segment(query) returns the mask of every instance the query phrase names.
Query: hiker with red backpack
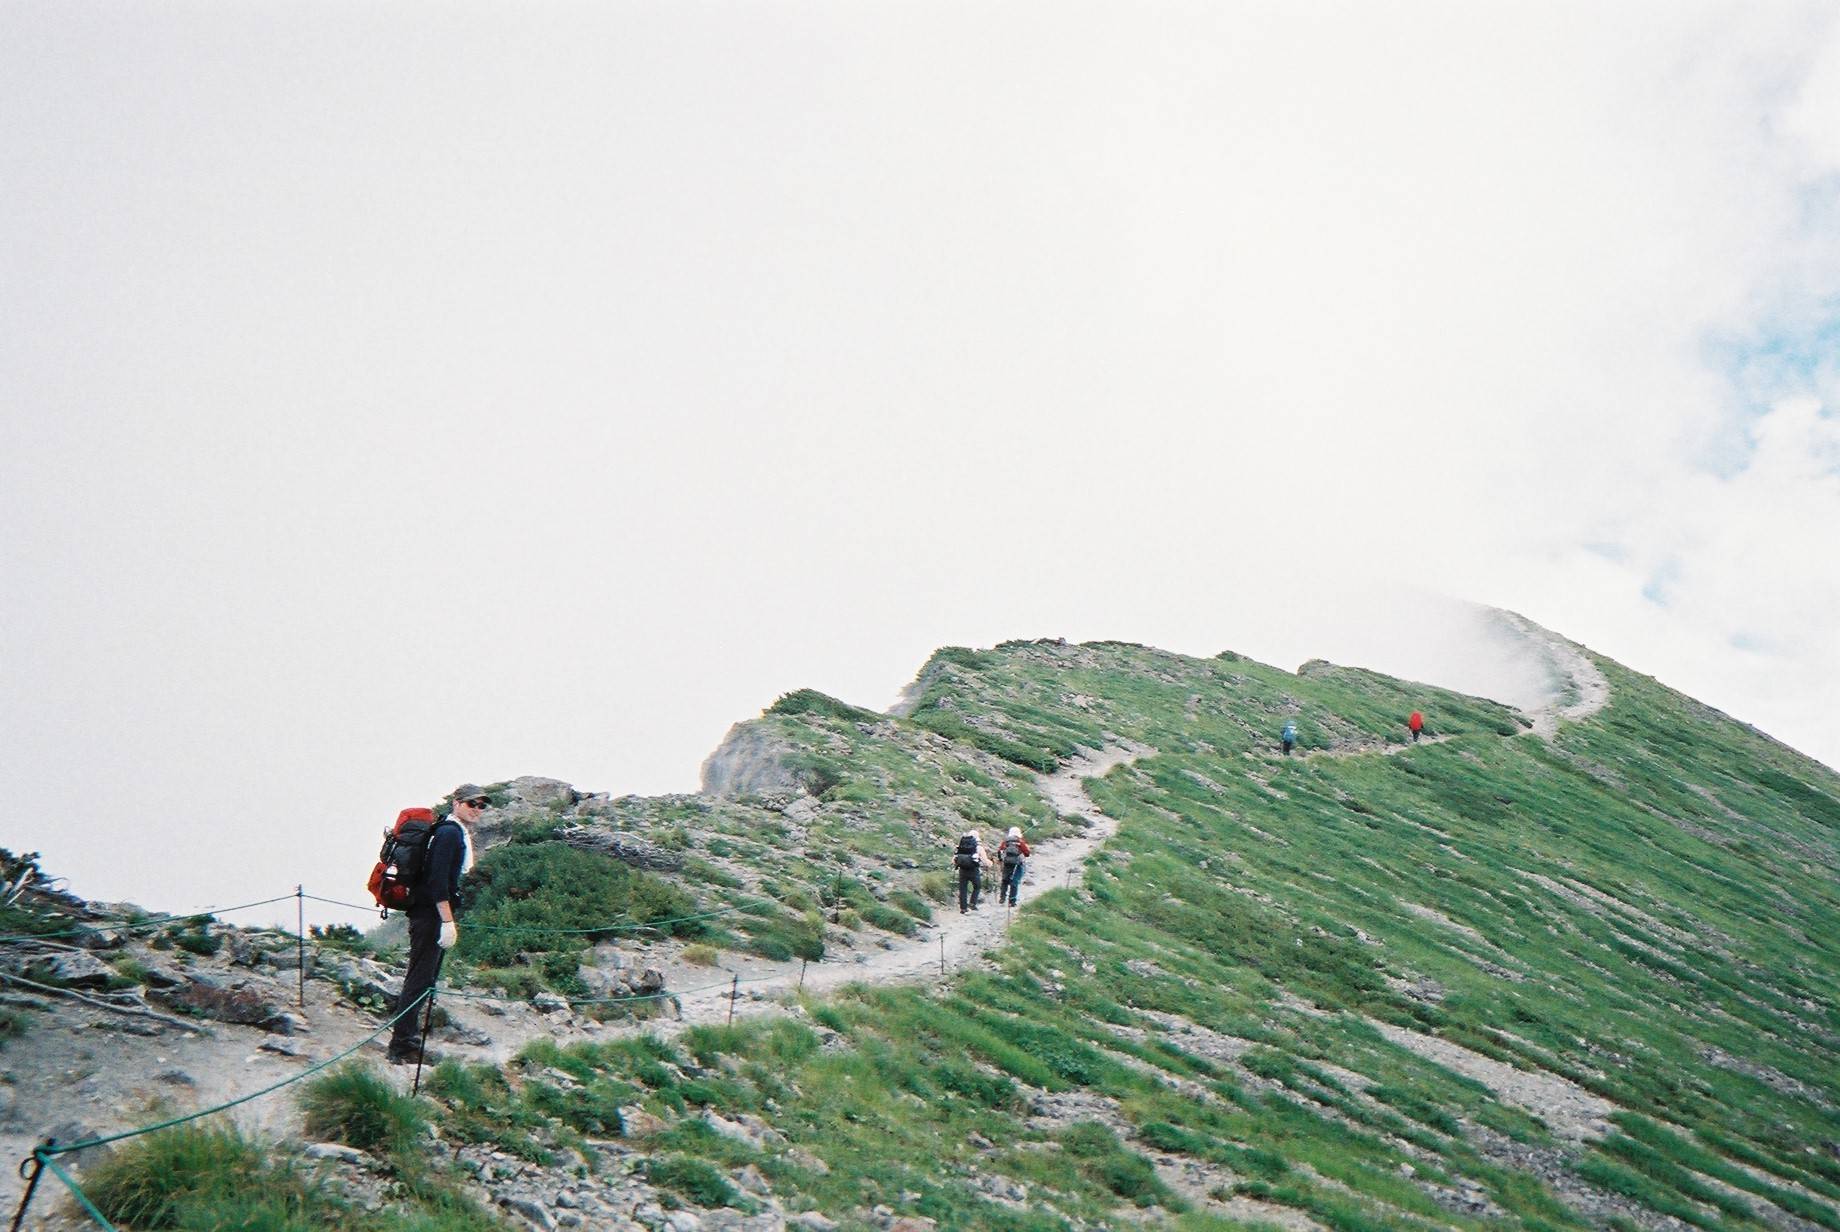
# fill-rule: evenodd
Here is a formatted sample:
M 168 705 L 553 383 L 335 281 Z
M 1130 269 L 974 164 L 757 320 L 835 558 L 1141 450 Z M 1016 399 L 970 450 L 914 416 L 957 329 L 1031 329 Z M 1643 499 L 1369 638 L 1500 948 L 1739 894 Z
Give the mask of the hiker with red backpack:
M 427 831 L 423 850 L 412 878 L 405 878 L 408 890 L 406 908 L 410 944 L 408 966 L 395 1011 L 396 1015 L 387 1057 L 392 1064 L 419 1063 L 423 1053 L 422 1025 L 430 1016 L 420 1010 L 403 1013 L 434 987 L 445 952 L 458 942 L 457 916 L 461 906 L 459 883 L 468 861 L 473 827 L 490 801 L 484 789 L 469 783 L 455 789 L 451 815 L 433 823 Z
M 999 887 L 998 902 L 1016 906 L 1018 890 L 1024 874 L 1026 859 L 1031 853 L 1019 827 L 1011 826 L 998 846 L 997 855 L 1001 870 L 1001 880 Z
M 1421 712 L 1413 710 L 1408 719 L 1408 727 L 1410 731 L 1412 740 L 1415 743 L 1419 741 L 1424 725 L 1424 719 Z

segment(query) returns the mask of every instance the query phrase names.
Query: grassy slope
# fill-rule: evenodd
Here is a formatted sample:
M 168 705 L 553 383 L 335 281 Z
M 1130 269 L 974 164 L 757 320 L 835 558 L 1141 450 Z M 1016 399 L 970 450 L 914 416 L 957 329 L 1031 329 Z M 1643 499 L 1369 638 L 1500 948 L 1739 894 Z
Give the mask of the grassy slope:
M 661 1178 L 692 1177 L 699 1201 L 721 1191 L 687 1161 L 758 1165 L 782 1196 L 855 1224 L 880 1202 L 954 1227 L 1043 1228 L 1111 1222 L 1130 1209 L 1189 1228 L 1227 1227 L 1249 1211 L 1293 1208 L 1330 1227 L 1763 1226 L 1840 1226 L 1840 888 L 1840 781 L 1825 768 L 1608 661 L 1612 706 L 1546 745 L 1499 706 L 1326 664 L 1298 676 L 1234 658 L 1193 660 L 1132 646 L 1014 643 L 989 652 L 941 651 L 910 718 L 894 721 L 796 705 L 764 719 L 812 768 L 827 804 L 797 828 L 755 803 L 685 806 L 683 843 L 780 892 L 813 930 L 864 925 L 861 911 L 822 913 L 824 886 L 850 882 L 863 909 L 890 899 L 940 862 L 938 845 L 963 821 L 1048 823 L 1017 770 L 1122 736 L 1161 751 L 1093 786 L 1093 796 L 1125 824 L 1077 891 L 1043 891 L 993 965 L 941 988 L 857 990 L 784 1021 L 565 1053 L 559 1061 L 607 1100 L 637 1098 L 675 1127 L 639 1144 Z M 1579 1147 L 1475 1083 L 1388 1042 L 1375 1023 L 1398 1024 L 1519 1066 L 1557 1073 L 1617 1106 L 1613 1135 Z M 470 1135 L 513 1122 L 525 1151 L 567 1160 L 569 1106 L 535 1076 L 559 1060 L 549 1050 L 491 1110 L 467 1112 Z M 1356 752 L 1400 744 L 1413 707 L 1447 741 L 1394 755 L 1274 757 L 1275 729 L 1295 716 L 1306 752 Z M 679 1118 L 699 1107 L 764 1115 L 789 1141 L 756 1150 Z

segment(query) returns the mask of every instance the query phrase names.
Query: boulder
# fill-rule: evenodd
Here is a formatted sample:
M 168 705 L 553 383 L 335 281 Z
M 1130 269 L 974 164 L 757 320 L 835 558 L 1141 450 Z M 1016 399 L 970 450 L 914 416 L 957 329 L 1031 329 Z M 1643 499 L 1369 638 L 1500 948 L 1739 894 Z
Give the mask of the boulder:
M 576 824 L 564 827 L 555 833 L 558 839 L 577 849 L 610 856 L 635 867 L 656 871 L 676 871 L 682 868 L 685 859 L 681 854 L 657 846 L 629 833 L 592 826 Z
M 668 1124 L 656 1115 L 635 1104 L 622 1107 L 619 1110 L 625 1136 L 634 1139 L 650 1137 L 663 1132 L 668 1128 Z
M 554 1216 L 542 1202 L 535 1198 L 521 1195 L 509 1194 L 497 1198 L 499 1205 L 522 1219 L 529 1225 L 547 1232 L 553 1232 L 557 1225 Z
M 88 953 L 75 951 L 56 954 L 45 963 L 43 968 L 52 981 L 71 988 L 84 989 L 106 988 L 118 975 L 108 964 Z
M 178 987 L 186 982 L 187 977 L 177 970 L 166 965 L 143 959 L 140 963 L 143 982 L 149 989 L 158 989 Z
M 151 990 L 150 998 L 165 1007 L 226 1023 L 257 1026 L 279 1031 L 286 1026 L 287 1011 L 262 990 L 245 983 L 232 984 L 210 976 L 192 975 L 185 984 L 172 988 Z
M 556 807 L 567 808 L 576 804 L 583 797 L 572 785 L 558 780 L 534 776 L 525 776 L 511 781 L 506 788 L 511 800 L 526 804 L 539 809 Z
M 797 751 L 769 725 L 757 719 L 734 725 L 700 768 L 702 794 L 730 799 L 746 795 L 795 797 L 804 793 L 792 766 Z

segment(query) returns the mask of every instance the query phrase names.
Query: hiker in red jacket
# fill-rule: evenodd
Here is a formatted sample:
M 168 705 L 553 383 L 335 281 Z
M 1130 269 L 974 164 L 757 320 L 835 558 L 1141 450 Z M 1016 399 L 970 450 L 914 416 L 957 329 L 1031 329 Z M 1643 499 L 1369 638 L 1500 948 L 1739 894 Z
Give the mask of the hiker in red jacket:
M 1421 712 L 1414 710 L 1408 718 L 1408 727 L 1411 733 L 1412 739 L 1415 743 L 1419 741 L 1424 725 L 1424 719 Z

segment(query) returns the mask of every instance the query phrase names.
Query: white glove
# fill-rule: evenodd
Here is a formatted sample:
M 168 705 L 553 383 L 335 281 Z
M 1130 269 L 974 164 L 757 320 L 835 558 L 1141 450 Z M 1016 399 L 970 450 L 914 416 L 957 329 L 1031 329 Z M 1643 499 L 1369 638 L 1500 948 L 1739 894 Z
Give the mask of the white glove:
M 443 950 L 451 949 L 457 942 L 458 934 L 457 923 L 450 921 L 442 922 L 439 934 L 438 945 Z

